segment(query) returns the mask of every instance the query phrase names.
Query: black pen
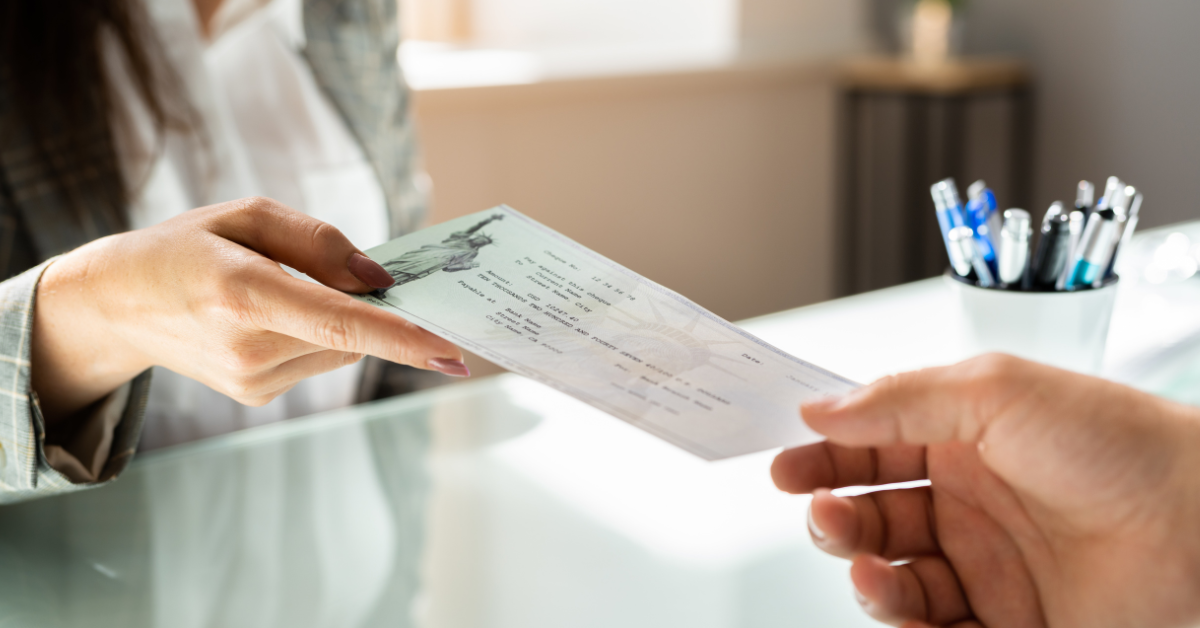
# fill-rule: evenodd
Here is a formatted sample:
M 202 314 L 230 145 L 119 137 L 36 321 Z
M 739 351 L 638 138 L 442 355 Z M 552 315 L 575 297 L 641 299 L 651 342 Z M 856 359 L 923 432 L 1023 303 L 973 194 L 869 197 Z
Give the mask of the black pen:
M 1063 203 L 1056 201 L 1048 210 L 1042 222 L 1038 244 L 1033 258 L 1031 271 L 1032 285 L 1035 290 L 1053 290 L 1063 272 L 1069 254 L 1071 234 L 1070 229 L 1070 215 L 1064 211 Z
M 1102 243 L 1101 256 L 1098 261 L 1100 272 L 1093 282 L 1093 287 L 1099 287 L 1108 277 L 1112 270 L 1112 263 L 1115 258 L 1116 250 L 1122 238 L 1131 203 L 1138 192 L 1133 186 L 1122 184 L 1110 195 L 1108 207 L 1113 211 L 1115 224 L 1111 238 L 1106 247 Z
M 1085 217 L 1089 214 L 1093 206 L 1094 202 L 1095 187 L 1093 183 L 1087 180 L 1081 180 L 1077 187 L 1077 192 L 1075 202 L 1075 210 L 1084 212 Z
M 1106 182 L 1104 193 L 1098 202 L 1091 211 L 1087 212 L 1087 217 L 1089 220 L 1092 213 L 1112 208 L 1117 196 L 1124 187 L 1124 183 L 1116 176 L 1109 176 Z
M 1119 255 L 1127 246 L 1137 226 L 1141 207 L 1143 200 L 1143 195 L 1132 186 L 1126 188 L 1125 196 L 1130 199 L 1128 208 L 1125 212 L 1125 217 L 1119 229 L 1109 263 L 1104 278 L 1111 278 L 1114 274 Z

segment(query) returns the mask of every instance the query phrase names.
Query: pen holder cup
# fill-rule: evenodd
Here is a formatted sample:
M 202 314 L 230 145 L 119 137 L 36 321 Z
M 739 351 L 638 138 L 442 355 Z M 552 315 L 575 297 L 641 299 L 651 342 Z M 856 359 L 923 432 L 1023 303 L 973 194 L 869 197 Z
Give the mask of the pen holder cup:
M 971 356 L 991 352 L 1001 352 L 1081 373 L 1097 374 L 1101 366 L 1118 285 L 1117 278 L 1099 288 L 1070 292 L 1028 292 L 981 288 L 952 276 L 948 271 L 944 279 L 956 296 L 962 311 L 962 339 Z

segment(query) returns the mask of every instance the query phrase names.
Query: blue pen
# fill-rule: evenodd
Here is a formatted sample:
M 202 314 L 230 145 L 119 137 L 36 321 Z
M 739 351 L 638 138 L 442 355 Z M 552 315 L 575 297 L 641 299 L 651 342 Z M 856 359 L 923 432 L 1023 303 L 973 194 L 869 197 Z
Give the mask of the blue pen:
M 931 194 L 935 205 L 936 215 L 949 259 L 954 260 L 956 255 L 949 236 L 951 230 L 965 225 L 957 202 L 957 190 L 953 179 L 946 179 L 931 186 Z
M 1065 290 L 1074 290 L 1093 285 L 1107 269 L 1107 263 L 1113 247 L 1117 224 L 1115 211 L 1110 208 L 1096 209 L 1089 217 L 1082 237 L 1073 255 L 1073 261 L 1064 286 Z
M 984 181 L 980 180 L 972 184 L 968 189 L 968 201 L 964 215 L 966 226 L 970 227 L 974 232 L 976 244 L 983 259 L 995 276 L 998 272 L 998 265 L 996 253 L 991 231 L 990 218 L 996 211 L 996 202 L 994 193 L 986 185 Z
M 1080 210 L 1070 212 L 1068 219 L 1068 236 L 1067 255 L 1060 274 L 1055 284 L 1055 289 L 1061 291 L 1066 289 L 1066 284 L 1074 270 L 1076 253 L 1081 250 L 1080 246 L 1087 221 L 1087 212 Z

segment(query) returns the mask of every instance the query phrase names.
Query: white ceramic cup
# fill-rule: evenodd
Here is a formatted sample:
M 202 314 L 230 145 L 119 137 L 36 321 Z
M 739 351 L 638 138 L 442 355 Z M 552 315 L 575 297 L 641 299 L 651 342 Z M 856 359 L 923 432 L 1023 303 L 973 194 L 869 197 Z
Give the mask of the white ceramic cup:
M 963 342 L 972 356 L 990 352 L 1001 352 L 1087 374 L 1098 374 L 1102 363 L 1118 284 L 1116 280 L 1100 288 L 1070 292 L 1025 292 L 980 288 L 947 275 L 943 277 L 961 305 Z

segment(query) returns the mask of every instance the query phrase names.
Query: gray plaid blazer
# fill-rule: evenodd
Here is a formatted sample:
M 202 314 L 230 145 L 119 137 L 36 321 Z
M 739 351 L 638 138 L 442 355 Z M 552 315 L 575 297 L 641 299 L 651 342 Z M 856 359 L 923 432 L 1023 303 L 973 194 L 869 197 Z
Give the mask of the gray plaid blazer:
M 120 176 L 119 164 L 114 163 L 111 132 L 106 125 L 91 129 L 89 146 L 64 147 L 54 158 L 68 174 L 77 206 L 82 205 L 83 215 L 77 215 L 66 195 L 35 158 L 33 141 L 14 121 L 12 96 L 0 80 L 0 278 L 6 279 L 0 285 L 0 503 L 75 490 L 108 482 L 124 469 L 137 447 L 149 386 L 149 371 L 135 379 L 114 436 L 110 454 L 97 483 L 78 485 L 48 465 L 45 450 L 45 427 L 31 383 L 31 332 L 38 279 L 53 257 L 120 229 L 98 209 L 111 178 Z M 414 184 L 415 144 L 409 102 L 396 59 L 398 40 L 395 0 L 304 0 L 305 56 L 317 80 L 341 114 L 375 168 L 387 200 L 393 237 L 414 229 L 424 215 L 425 199 Z

